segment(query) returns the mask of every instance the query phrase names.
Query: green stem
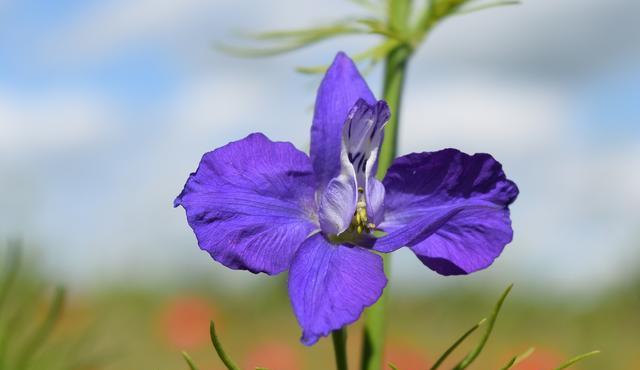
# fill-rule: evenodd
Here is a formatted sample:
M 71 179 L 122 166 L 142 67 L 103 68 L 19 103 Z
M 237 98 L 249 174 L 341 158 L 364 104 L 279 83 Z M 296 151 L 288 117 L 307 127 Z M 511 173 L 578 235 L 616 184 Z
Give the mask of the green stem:
M 346 327 L 341 328 L 332 332 L 332 336 L 334 349 L 336 362 L 336 370 L 348 370 L 347 357 L 346 344 L 347 338 L 347 334 Z
M 400 45 L 387 56 L 385 63 L 384 85 L 383 96 L 389 105 L 391 112 L 391 117 L 385 128 L 384 133 L 385 137 L 380 152 L 378 163 L 377 177 L 381 180 L 397 155 L 397 136 L 402 94 L 408 60 L 411 55 L 411 48 L 406 45 Z M 365 322 L 362 347 L 361 370 L 380 370 L 383 364 L 385 325 L 385 307 L 388 300 L 388 286 L 378 302 L 367 310 L 364 317 Z M 384 255 L 385 272 L 389 277 L 390 256 Z

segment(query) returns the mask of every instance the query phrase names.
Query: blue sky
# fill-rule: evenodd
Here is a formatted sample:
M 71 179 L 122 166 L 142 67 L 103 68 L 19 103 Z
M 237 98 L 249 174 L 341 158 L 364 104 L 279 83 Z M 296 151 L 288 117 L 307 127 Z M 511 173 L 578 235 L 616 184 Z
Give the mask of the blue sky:
M 217 53 L 211 45 L 218 40 L 233 40 L 231 31 L 305 26 L 330 21 L 337 13 L 352 14 L 359 9 L 345 1 L 332 0 L 316 10 L 294 0 L 245 2 L 192 0 L 16 1 L 0 1 L 0 236 L 21 235 L 55 278 L 72 284 L 119 279 L 162 279 L 190 271 L 204 271 L 240 282 L 259 282 L 259 278 L 226 271 L 198 250 L 181 210 L 171 209 L 171 202 L 204 152 L 256 131 L 264 131 L 273 139 L 291 141 L 301 148 L 307 148 L 311 109 L 318 78 L 295 74 L 294 66 L 329 63 L 336 51 L 359 52 L 375 40 L 350 39 L 327 43 L 289 56 L 272 59 L 242 60 Z M 632 16 L 640 11 L 638 3 L 630 0 L 608 2 L 536 0 L 518 6 L 454 18 L 437 28 L 412 62 L 402 114 L 401 153 L 455 147 L 468 151 L 494 153 L 523 192 L 513 209 L 516 238 L 493 268 L 472 279 L 529 282 L 553 281 L 556 289 L 602 288 L 625 279 L 640 259 L 638 251 L 640 167 L 640 77 L 639 26 Z M 404 251 L 394 261 L 399 283 L 421 281 L 413 287 L 446 285 Z M 366 76 L 374 90 L 380 90 L 380 70 Z

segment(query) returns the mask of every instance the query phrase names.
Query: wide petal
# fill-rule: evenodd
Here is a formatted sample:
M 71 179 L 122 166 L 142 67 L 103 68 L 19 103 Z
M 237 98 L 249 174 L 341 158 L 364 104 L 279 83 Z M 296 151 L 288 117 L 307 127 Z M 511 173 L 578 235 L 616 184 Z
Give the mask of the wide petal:
M 356 321 L 360 316 L 364 308 L 376 302 L 381 295 L 387 281 L 385 276 L 381 257 L 363 248 L 329 244 L 321 234 L 316 234 L 305 241 L 294 258 L 289 274 L 289 293 L 294 312 L 303 331 L 301 341 L 306 345 L 313 345 L 321 336 L 327 336 L 330 332 Z
M 350 110 L 359 99 L 363 99 L 370 104 L 376 103 L 375 97 L 351 60 L 346 54 L 340 52 L 336 56 L 323 79 L 317 93 L 313 122 L 311 130 L 311 138 L 310 155 L 321 191 L 334 178 L 340 174 L 341 132 Z
M 200 248 L 208 252 L 215 260 L 232 269 L 244 269 L 257 273 L 277 274 L 288 268 L 295 253 L 302 242 L 313 230 L 318 228 L 315 200 L 315 181 L 309 157 L 289 143 L 271 141 L 262 134 L 253 134 L 243 139 L 229 144 L 204 155 L 196 172 L 191 174 L 182 192 L 175 201 L 174 206 L 180 205 L 185 208 L 189 224 L 195 232 Z
M 386 188 L 385 205 L 385 218 L 381 226 L 388 234 L 377 240 L 374 249 L 385 252 L 390 252 L 404 246 L 409 246 L 427 266 L 442 274 L 466 274 L 489 266 L 512 239 L 512 232 L 508 206 L 515 200 L 518 194 L 517 186 L 505 176 L 500 164 L 488 154 L 476 154 L 471 156 L 454 149 L 447 149 L 437 152 L 413 154 L 396 159 L 382 182 Z

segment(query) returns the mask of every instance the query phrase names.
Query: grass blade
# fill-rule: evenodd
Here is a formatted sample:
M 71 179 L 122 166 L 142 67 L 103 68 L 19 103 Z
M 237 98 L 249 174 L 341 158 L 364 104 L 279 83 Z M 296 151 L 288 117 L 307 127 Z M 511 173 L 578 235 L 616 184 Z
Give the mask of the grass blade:
M 19 242 L 15 241 L 10 243 L 7 253 L 8 255 L 6 265 L 7 271 L 4 275 L 2 280 L 2 284 L 0 288 L 0 313 L 4 305 L 4 302 L 12 285 L 17 275 L 19 269 L 21 258 L 21 247 Z
M 451 345 L 438 359 L 430 369 L 431 370 L 435 370 L 439 368 L 439 367 L 457 347 L 471 334 L 477 330 L 480 326 L 486 322 L 486 319 L 482 319 L 481 321 L 476 324 L 468 330 Z
M 199 370 L 197 366 L 193 363 L 193 361 L 189 355 L 184 351 L 183 350 L 182 355 L 183 357 L 187 363 L 190 369 L 191 370 Z
M 556 368 L 553 370 L 560 370 L 568 368 L 574 364 L 586 358 L 600 353 L 600 351 L 599 350 L 595 350 L 572 358 L 570 360 Z
M 503 304 L 505 300 L 512 288 L 514 284 L 510 284 L 501 296 L 498 301 L 494 308 L 493 312 L 488 321 L 487 328 L 484 334 L 481 338 L 478 344 L 459 364 L 455 366 L 453 370 L 461 370 L 467 368 L 479 355 L 483 349 L 491 334 L 496 321 L 498 315 Z
M 480 5 L 474 7 L 464 8 L 457 11 L 452 14 L 456 15 L 460 15 L 467 14 L 475 12 L 492 8 L 505 6 L 516 5 L 520 5 L 522 2 L 515 0 L 513 1 L 509 0 L 499 1 L 491 3 Z
M 224 364 L 228 370 L 239 370 L 239 368 L 231 358 L 227 355 L 222 346 L 216 334 L 214 321 L 211 321 L 210 326 L 210 336 L 214 347 L 219 357 Z
M 506 365 L 501 368 L 501 370 L 508 370 L 522 361 L 528 357 L 534 352 L 535 348 L 531 347 L 523 353 L 513 357 Z
M 275 56 L 294 51 L 338 36 L 347 35 L 368 34 L 372 32 L 362 27 L 357 27 L 341 24 L 331 26 L 308 29 L 285 31 L 273 31 L 255 35 L 248 37 L 260 41 L 274 41 L 278 43 L 271 47 L 261 47 L 257 48 L 232 46 L 227 44 L 219 44 L 215 46 L 221 51 L 234 56 L 251 58 Z
M 41 345 L 45 342 L 61 315 L 65 299 L 65 289 L 59 286 L 56 290 L 54 297 L 44 320 L 34 334 L 26 343 L 22 349 L 21 354 L 18 358 L 16 368 L 19 370 L 26 369 L 30 361 Z

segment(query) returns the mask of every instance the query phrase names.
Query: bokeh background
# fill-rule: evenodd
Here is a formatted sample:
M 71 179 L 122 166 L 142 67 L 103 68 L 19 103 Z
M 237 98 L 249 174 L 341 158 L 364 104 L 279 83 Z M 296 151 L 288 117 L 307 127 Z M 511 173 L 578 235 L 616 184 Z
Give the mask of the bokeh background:
M 364 12 L 347 0 L 328 0 L 324 2 L 200 0 L 0 0 L 0 239 L 21 239 L 27 262 L 13 296 L 17 303 L 31 295 L 44 302 L 51 291 L 35 287 L 63 284 L 70 290 L 70 302 L 52 340 L 67 343 L 85 334 L 94 338 L 77 351 L 96 352 L 102 369 L 185 369 L 179 351 L 186 348 L 205 370 L 221 368 L 208 343 L 208 320 L 214 317 L 231 352 L 244 367 L 266 366 L 273 370 L 330 368 L 332 356 L 329 340 L 307 349 L 298 343 L 299 333 L 286 296 L 285 276 L 275 278 L 224 269 L 199 250 L 181 209 L 172 209 L 172 202 L 203 153 L 255 131 L 306 149 L 318 76 L 296 74 L 294 67 L 329 63 L 339 49 L 354 54 L 376 43 L 375 37 L 356 37 L 327 42 L 290 55 L 267 59 L 239 59 L 214 50 L 216 42 L 237 43 L 236 31 L 256 31 L 313 26 Z M 640 21 L 640 3 L 634 0 L 531 0 L 520 5 L 453 17 L 436 28 L 411 62 L 401 115 L 400 153 L 448 148 L 493 153 L 522 191 L 512 210 L 516 238 L 491 268 L 468 277 L 443 278 L 427 269 L 407 250 L 394 254 L 392 265 L 388 358 L 403 370 L 424 368 L 460 333 L 488 313 L 502 290 L 513 281 L 515 288 L 480 368 L 498 368 L 513 354 L 535 345 L 537 352 L 518 369 L 547 369 L 573 355 L 597 348 L 605 352 L 576 369 L 640 369 L 640 315 Z M 374 92 L 382 90 L 379 66 L 366 75 Z M 359 344 L 359 329 L 351 329 L 350 348 L 354 365 Z

